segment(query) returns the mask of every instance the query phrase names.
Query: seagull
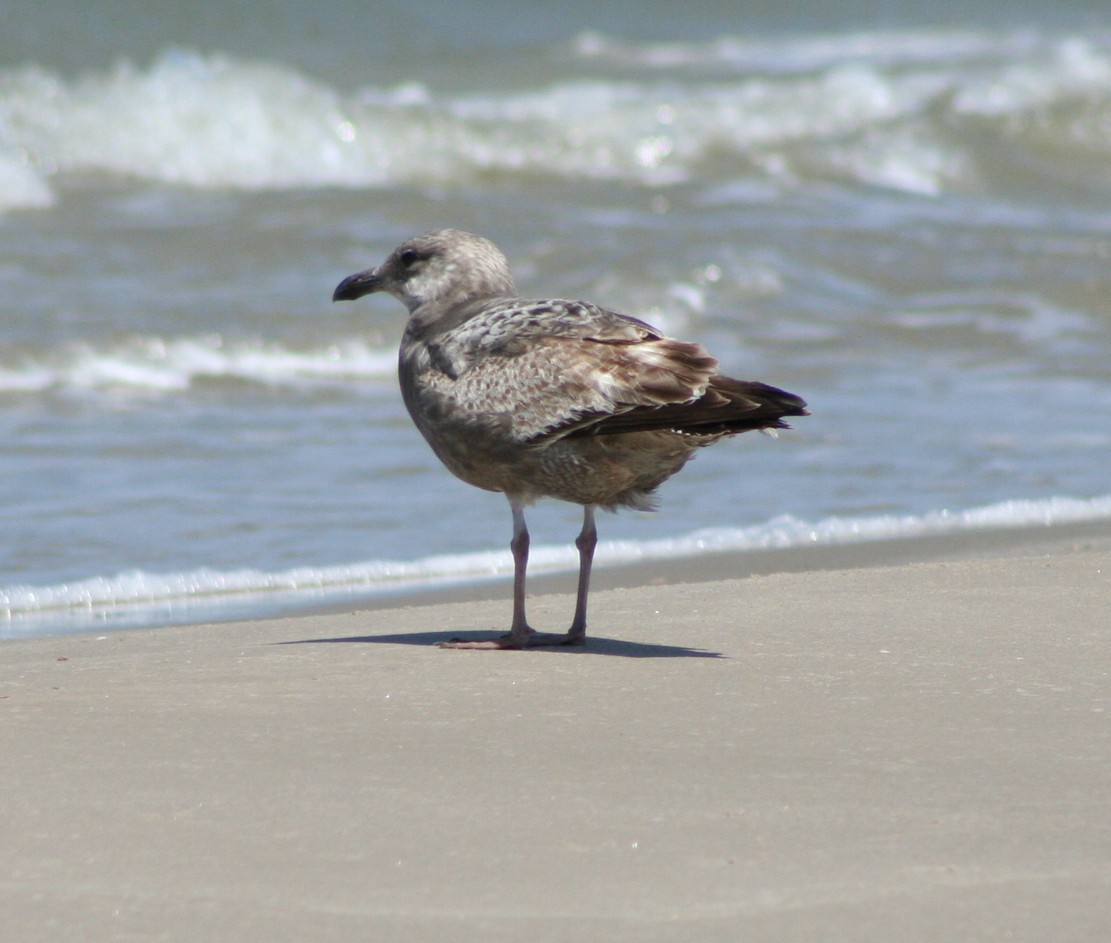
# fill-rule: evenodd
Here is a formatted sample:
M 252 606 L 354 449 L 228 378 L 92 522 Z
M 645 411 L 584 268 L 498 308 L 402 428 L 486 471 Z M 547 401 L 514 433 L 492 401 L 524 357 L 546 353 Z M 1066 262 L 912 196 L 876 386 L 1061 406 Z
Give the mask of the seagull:
M 801 397 L 759 382 L 733 379 L 718 373 L 718 361 L 697 344 L 671 338 L 643 321 L 582 301 L 520 298 L 503 253 L 486 237 L 454 229 L 440 229 L 410 238 L 397 247 L 382 264 L 342 279 L 332 301 L 348 301 L 383 291 L 403 302 L 410 314 L 399 349 L 399 386 L 410 416 L 439 459 L 454 475 L 477 488 L 505 494 L 512 512 L 513 612 L 509 634 L 482 640 L 453 639 L 440 646 L 464 649 L 516 649 L 544 645 L 583 645 L 586 639 L 588 594 L 596 539 L 595 508 L 653 510 L 655 489 L 683 467 L 696 450 L 738 433 L 789 428 L 782 417 L 809 415 Z M 525 584 L 529 545 L 524 509 L 540 498 L 553 498 L 583 506 L 583 524 L 577 539 L 579 570 L 574 618 L 567 634 L 536 633 L 526 621 Z

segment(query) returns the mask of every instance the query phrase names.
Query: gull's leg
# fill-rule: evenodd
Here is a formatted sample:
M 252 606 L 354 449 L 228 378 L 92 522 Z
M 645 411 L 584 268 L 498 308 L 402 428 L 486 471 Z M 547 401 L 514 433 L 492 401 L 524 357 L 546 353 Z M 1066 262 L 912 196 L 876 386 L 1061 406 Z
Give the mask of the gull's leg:
M 585 643 L 587 601 L 593 556 L 597 541 L 593 506 L 587 505 L 584 509 L 584 517 L 582 529 L 575 542 L 579 552 L 580 567 L 575 612 L 570 630 L 564 635 L 535 632 L 527 624 L 525 617 L 525 571 L 528 556 L 529 538 L 522 511 L 514 505 L 514 537 L 511 543 L 515 564 L 514 599 L 514 614 L 510 634 L 501 639 L 502 647 L 514 648 L 527 647 L 581 645 Z
M 439 643 L 440 647 L 470 649 L 520 649 L 532 644 L 546 644 L 542 641 L 534 642 L 538 635 L 528 626 L 525 613 L 526 575 L 530 541 L 522 504 L 510 496 L 509 500 L 513 522 L 513 534 L 510 544 L 514 565 L 513 616 L 510 632 L 498 638 L 482 640 L 453 639 L 447 642 Z
M 533 631 L 528 625 L 525 613 L 526 591 L 526 575 L 530 544 L 530 540 L 522 505 L 510 498 L 513 523 L 513 534 L 510 545 L 514 563 L 513 614 L 510 632 L 508 638 L 510 648 L 523 648 Z
M 593 557 L 597 541 L 597 533 L 594 517 L 594 506 L 585 504 L 582 530 L 575 542 L 578 549 L 580 566 L 575 611 L 572 624 L 568 633 L 566 644 L 584 644 L 586 635 L 586 623 L 587 603 Z
M 513 536 L 510 543 L 514 564 L 513 618 L 509 634 L 493 639 L 475 640 L 455 639 L 440 643 L 440 647 L 462 649 L 517 649 L 542 646 L 581 645 L 585 642 L 587 601 L 593 555 L 597 540 L 593 506 L 585 506 L 583 527 L 575 543 L 579 552 L 580 566 L 576 607 L 572 625 L 567 634 L 559 635 L 535 632 L 528 624 L 525 613 L 526 595 L 526 575 L 530 541 L 522 504 L 510 497 L 513 520 Z

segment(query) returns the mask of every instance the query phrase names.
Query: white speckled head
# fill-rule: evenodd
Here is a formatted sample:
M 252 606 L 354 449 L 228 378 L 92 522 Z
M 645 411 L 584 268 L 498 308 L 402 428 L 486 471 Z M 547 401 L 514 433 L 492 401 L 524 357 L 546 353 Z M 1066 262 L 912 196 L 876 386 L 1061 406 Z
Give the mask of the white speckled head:
M 490 240 L 472 233 L 451 229 L 440 229 L 410 238 L 396 248 L 381 266 L 351 276 L 339 284 L 332 300 L 350 300 L 375 291 L 386 291 L 401 300 L 411 312 L 430 304 L 445 309 L 458 302 L 491 297 L 515 297 L 516 290 L 504 255 Z

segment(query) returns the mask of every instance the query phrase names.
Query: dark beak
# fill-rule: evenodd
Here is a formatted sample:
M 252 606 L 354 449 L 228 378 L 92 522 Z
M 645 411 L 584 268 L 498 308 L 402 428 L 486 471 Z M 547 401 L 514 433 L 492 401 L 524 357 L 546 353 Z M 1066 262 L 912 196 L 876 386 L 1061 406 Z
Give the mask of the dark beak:
M 377 274 L 377 269 L 370 269 L 349 276 L 339 283 L 333 294 L 332 302 L 354 300 L 381 289 L 384 280 Z

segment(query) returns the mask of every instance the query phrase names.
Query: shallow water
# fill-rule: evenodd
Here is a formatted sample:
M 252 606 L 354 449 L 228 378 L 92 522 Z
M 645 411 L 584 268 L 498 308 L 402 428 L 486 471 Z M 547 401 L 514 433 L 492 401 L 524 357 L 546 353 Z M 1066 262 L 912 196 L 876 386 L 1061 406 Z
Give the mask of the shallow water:
M 1094 28 L 1083 2 L 1043 11 L 1015 5 L 1005 23 L 988 5 L 939 18 L 915 4 L 895 5 L 886 17 L 756 7 L 745 21 L 718 4 L 694 4 L 679 22 L 620 5 L 555 18 L 543 9 L 508 16 L 494 3 L 463 4 L 447 23 L 381 10 L 370 43 L 333 8 L 232 4 L 239 18 L 201 6 L 105 4 L 83 15 L 86 41 L 78 50 L 57 34 L 58 4 L 42 3 L 0 36 L 0 583 L 0 634 L 191 619 L 197 600 L 248 604 L 355 586 L 395 589 L 416 580 L 473 579 L 506 565 L 509 519 L 503 500 L 450 479 L 412 428 L 397 395 L 393 363 L 405 312 L 390 298 L 333 307 L 328 300 L 340 277 L 381 259 L 402 237 L 444 224 L 480 231 L 503 246 L 525 294 L 589 298 L 707 344 L 731 374 L 772 382 L 805 396 L 815 413 L 775 442 L 749 435 L 706 451 L 663 490 L 661 514 L 602 517 L 600 563 L 648 552 L 692 552 L 710 527 L 742 549 L 782 524 L 800 540 L 896 536 L 940 517 L 966 527 L 1060 518 L 1064 506 L 1105 517 L 1111 486 L 1111 31 Z M 578 509 L 551 504 L 530 513 L 535 545 L 552 545 L 550 566 L 567 565 Z M 961 512 L 992 506 L 991 523 Z

